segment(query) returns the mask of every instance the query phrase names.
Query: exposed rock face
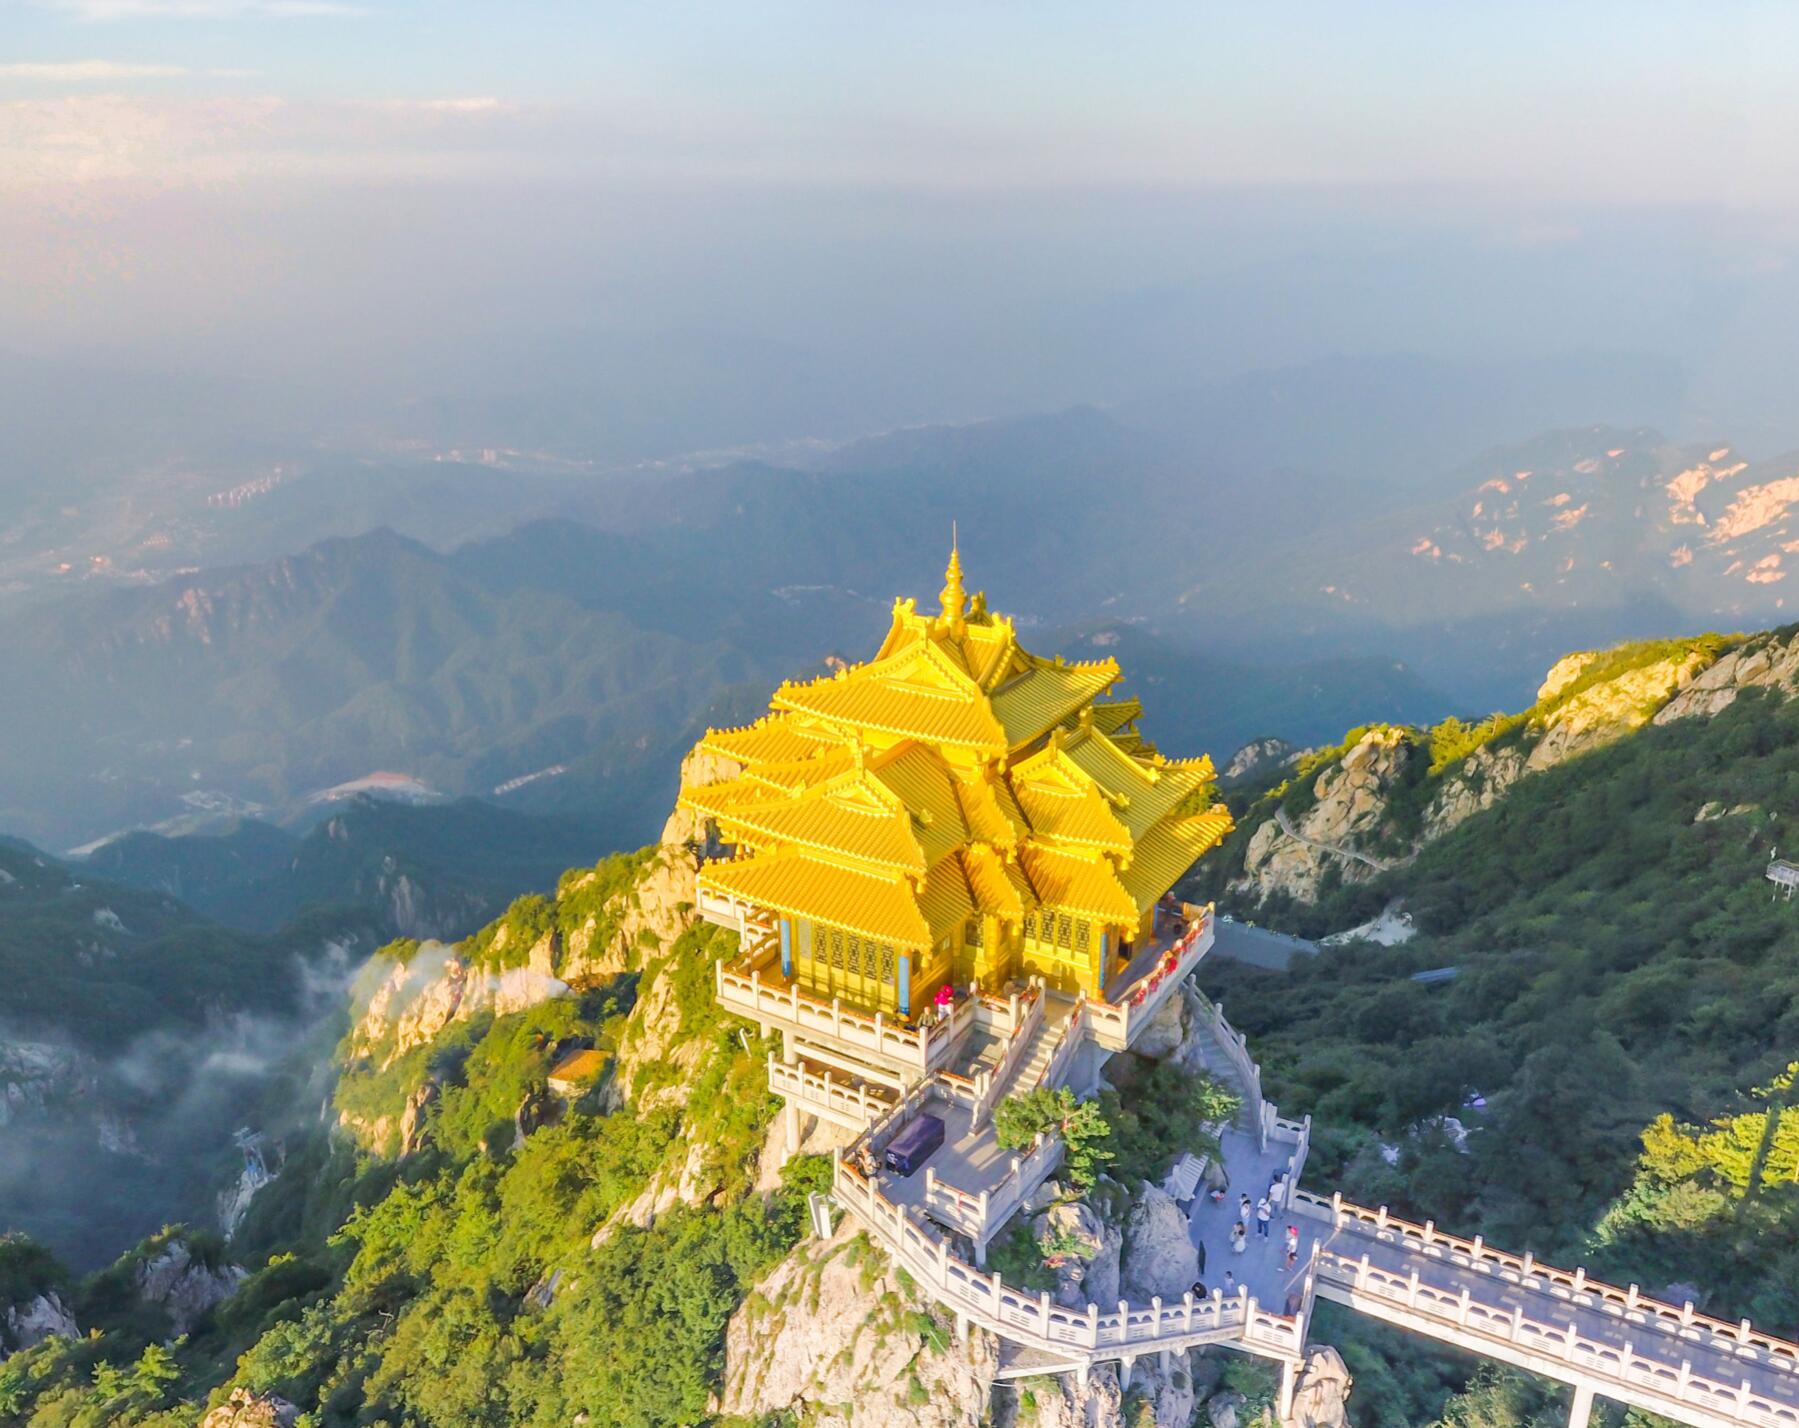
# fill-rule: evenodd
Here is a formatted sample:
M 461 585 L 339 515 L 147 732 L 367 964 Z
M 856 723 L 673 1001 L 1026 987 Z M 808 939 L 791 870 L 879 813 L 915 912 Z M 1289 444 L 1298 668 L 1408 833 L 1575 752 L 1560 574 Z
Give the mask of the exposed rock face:
M 1537 692 L 1537 702 L 1541 703 L 1553 698 L 1571 685 L 1599 656 L 1598 651 L 1583 651 L 1565 655 L 1552 666 Z
M 298 1418 L 297 1406 L 273 1394 L 257 1394 L 245 1388 L 233 1389 L 227 1403 L 209 1410 L 201 1421 L 201 1428 L 293 1428 Z
M 810 1240 L 772 1270 L 732 1318 L 726 1332 L 723 1413 L 754 1417 L 785 1411 L 819 1428 L 973 1428 L 987 1419 L 993 1376 L 998 1366 L 998 1340 L 977 1330 L 962 1343 L 893 1274 L 883 1255 L 846 1223 L 828 1244 Z
M 383 1068 L 413 1048 L 431 1042 L 453 1021 L 470 1019 L 483 1012 L 507 1015 L 570 992 L 568 984 L 529 965 L 489 971 L 472 967 L 440 943 L 424 943 L 408 963 L 390 963 L 384 976 L 375 968 L 376 983 L 353 1033 L 353 1045 L 362 1050 L 380 1050 Z
M 177 1238 L 165 1246 L 159 1253 L 136 1266 L 136 1282 L 140 1299 L 162 1306 L 170 1316 L 173 1334 L 186 1334 L 210 1308 L 232 1295 L 248 1274 L 241 1266 L 226 1265 L 210 1268 L 196 1259 L 186 1242 Z
M 1053 1262 L 1058 1278 L 1055 1301 L 1066 1308 L 1084 1308 L 1089 1302 L 1112 1307 L 1120 1298 L 1120 1256 L 1123 1238 L 1119 1230 L 1105 1223 L 1084 1202 L 1074 1201 L 1053 1205 L 1032 1221 L 1032 1233 L 1039 1244 L 1056 1247 Z
M 1121 1295 L 1133 1303 L 1146 1303 L 1158 1296 L 1166 1303 L 1178 1300 L 1198 1279 L 1197 1252 L 1189 1238 L 1187 1220 L 1171 1197 L 1158 1187 L 1143 1182 L 1140 1186 L 1127 1220 L 1120 1278 Z
M 31 1299 L 8 1307 L 5 1312 L 0 1348 L 22 1349 L 31 1347 L 53 1336 L 74 1339 L 81 1337 L 73 1315 L 54 1290 L 47 1290 Z
M 1527 761 L 1529 771 L 1539 771 L 1611 742 L 1649 722 L 1676 692 L 1686 686 L 1711 662 L 1708 655 L 1695 650 L 1679 657 L 1658 661 L 1589 687 L 1554 710 Z
M 1403 731 L 1395 727 L 1370 729 L 1342 758 L 1319 773 L 1312 787 L 1316 801 L 1287 829 L 1273 818 L 1258 826 L 1247 845 L 1243 875 L 1231 889 L 1261 899 L 1278 892 L 1307 902 L 1317 897 L 1327 869 L 1335 865 L 1345 882 L 1365 880 L 1380 871 L 1381 861 L 1361 845 L 1379 833 L 1386 810 L 1386 790 L 1411 754 Z
M 1466 758 L 1459 769 L 1449 777 L 1427 807 L 1423 821 L 1423 837 L 1426 842 L 1446 834 L 1471 816 L 1493 805 L 1527 769 L 1528 751 L 1515 744 L 1507 744 L 1501 747 L 1484 746 Z
M 1000 1345 L 993 1335 L 972 1328 L 965 1343 L 894 1275 L 884 1256 L 847 1222 L 827 1244 L 809 1240 L 769 1273 L 726 1328 L 725 1386 L 719 1411 L 749 1418 L 786 1411 L 811 1428 L 1023 1428 L 1187 1428 L 1193 1420 L 1197 1390 L 1187 1355 L 1176 1355 L 1166 1371 L 1154 1355 L 1139 1359 L 1131 1376 L 1131 1416 L 1114 1365 L 1097 1366 L 1084 1386 L 1071 1374 L 1030 1378 L 995 1387 Z
M 42 1115 L 54 1104 L 69 1097 L 88 1095 L 93 1089 L 97 1070 L 88 1056 L 51 1042 L 0 1042 L 0 1128 L 8 1125 L 15 1117 Z
M 1247 742 L 1237 750 L 1223 771 L 1220 779 L 1227 783 L 1268 774 L 1297 757 L 1299 751 L 1285 739 L 1269 736 Z
M 543 968 L 574 985 L 598 984 L 638 965 L 644 945 L 670 946 L 694 920 L 697 864 L 692 851 L 680 841 L 669 842 L 666 836 L 649 864 L 640 872 L 631 889 L 623 893 L 606 910 L 612 914 L 610 936 L 602 936 L 602 919 L 592 914 L 583 925 L 571 931 L 554 965 Z M 678 814 L 670 818 L 670 828 L 691 815 Z M 567 891 L 574 892 L 585 884 L 585 880 L 574 883 Z
M 1328 1345 L 1310 1349 L 1296 1386 L 1292 1415 L 1287 1421 L 1290 1428 L 1348 1428 L 1347 1400 L 1353 1381 L 1338 1351 Z
M 1789 696 L 1799 689 L 1799 635 L 1783 643 L 1775 639 L 1755 640 L 1728 652 L 1699 674 L 1655 715 L 1654 723 L 1664 724 L 1686 717 L 1715 715 L 1729 707 L 1744 688 L 1774 688 Z
M 1114 1365 L 1096 1366 L 1084 1387 L 1072 1374 L 1053 1379 L 1027 1379 L 1017 1383 L 1011 1405 L 1004 1403 L 1005 1389 L 996 1394 L 996 1409 L 1010 1409 L 1010 1417 L 996 1412 L 993 1422 L 1036 1428 L 1150 1428 L 1187 1428 L 1194 1420 L 1197 1395 L 1188 1355 L 1178 1355 L 1164 1372 L 1156 1355 L 1140 1358 L 1130 1373 L 1128 1401 Z
M 1183 997 L 1170 996 L 1162 1004 L 1131 1050 L 1146 1058 L 1159 1060 L 1167 1057 L 1181 1045 L 1186 1031 L 1186 1009 Z

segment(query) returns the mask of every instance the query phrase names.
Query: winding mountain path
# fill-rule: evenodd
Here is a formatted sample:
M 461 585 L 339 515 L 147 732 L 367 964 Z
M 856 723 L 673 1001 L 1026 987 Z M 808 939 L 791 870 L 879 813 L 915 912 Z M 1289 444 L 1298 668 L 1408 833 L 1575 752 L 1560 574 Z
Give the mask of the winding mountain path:
M 1381 859 L 1331 843 L 1314 839 L 1297 831 L 1293 826 L 1284 808 L 1277 808 L 1275 818 L 1282 832 L 1301 844 L 1344 859 L 1362 863 L 1378 872 L 1386 872 L 1399 865 L 1396 861 Z

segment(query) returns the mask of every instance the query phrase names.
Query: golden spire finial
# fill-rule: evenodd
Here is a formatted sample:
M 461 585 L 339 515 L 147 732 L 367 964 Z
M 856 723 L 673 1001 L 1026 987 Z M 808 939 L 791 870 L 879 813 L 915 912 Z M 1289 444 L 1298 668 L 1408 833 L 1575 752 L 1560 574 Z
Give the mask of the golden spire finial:
M 952 523 L 952 549 L 946 569 L 945 583 L 940 594 L 942 614 L 947 619 L 958 620 L 964 615 L 966 607 L 966 596 L 962 579 L 962 570 L 959 558 L 959 548 L 954 523 Z

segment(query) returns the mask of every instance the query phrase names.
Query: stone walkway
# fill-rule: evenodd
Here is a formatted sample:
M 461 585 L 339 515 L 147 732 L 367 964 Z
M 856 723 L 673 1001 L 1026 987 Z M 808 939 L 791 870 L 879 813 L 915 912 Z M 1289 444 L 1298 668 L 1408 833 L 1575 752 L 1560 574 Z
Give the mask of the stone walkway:
M 1211 1290 L 1236 1293 L 1236 1285 L 1246 1285 L 1259 1304 L 1277 1313 L 1283 1312 L 1289 1293 L 1297 1293 L 1320 1225 L 1303 1217 L 1287 1216 L 1277 1207 L 1265 1239 L 1258 1234 L 1253 1211 L 1244 1253 L 1231 1252 L 1230 1229 L 1238 1221 L 1241 1194 L 1249 1194 L 1253 1206 L 1283 1169 L 1293 1146 L 1271 1142 L 1266 1152 L 1258 1149 L 1254 1136 L 1233 1128 L 1223 1133 L 1223 1163 L 1230 1182 L 1223 1201 L 1215 1204 L 1204 1186 L 1188 1208 L 1189 1238 L 1202 1254 L 1201 1281 Z M 1285 1269 L 1284 1232 L 1289 1224 L 1300 1230 L 1299 1254 L 1292 1270 Z

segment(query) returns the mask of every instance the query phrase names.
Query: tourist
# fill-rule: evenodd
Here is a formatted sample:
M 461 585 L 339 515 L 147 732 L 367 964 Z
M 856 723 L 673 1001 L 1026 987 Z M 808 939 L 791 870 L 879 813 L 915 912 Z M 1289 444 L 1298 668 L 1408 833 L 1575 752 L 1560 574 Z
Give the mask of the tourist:
M 1228 1296 L 1234 1296 L 1238 1290 L 1233 1272 L 1226 1270 L 1224 1277 L 1223 1291 Z
M 1293 1268 L 1297 1261 L 1299 1249 L 1299 1235 L 1298 1226 L 1289 1224 L 1286 1231 L 1286 1253 L 1285 1266 L 1289 1269 Z
M 1240 1201 L 1239 1214 L 1239 1221 L 1245 1228 L 1246 1232 L 1252 1216 L 1253 1210 L 1252 1203 L 1247 1194 L 1243 1194 Z
M 1273 1208 L 1269 1198 L 1266 1195 L 1260 1199 L 1255 1208 L 1257 1234 L 1263 1241 L 1269 1238 Z
M 1208 1295 L 1207 1287 L 1202 1280 L 1196 1279 L 1193 1283 L 1189 1292 L 1191 1297 L 1195 1300 L 1205 1299 Z
M 1245 1252 L 1247 1241 L 1247 1230 L 1245 1225 L 1241 1220 L 1233 1224 L 1230 1234 L 1231 1249 L 1234 1254 L 1241 1254 Z

